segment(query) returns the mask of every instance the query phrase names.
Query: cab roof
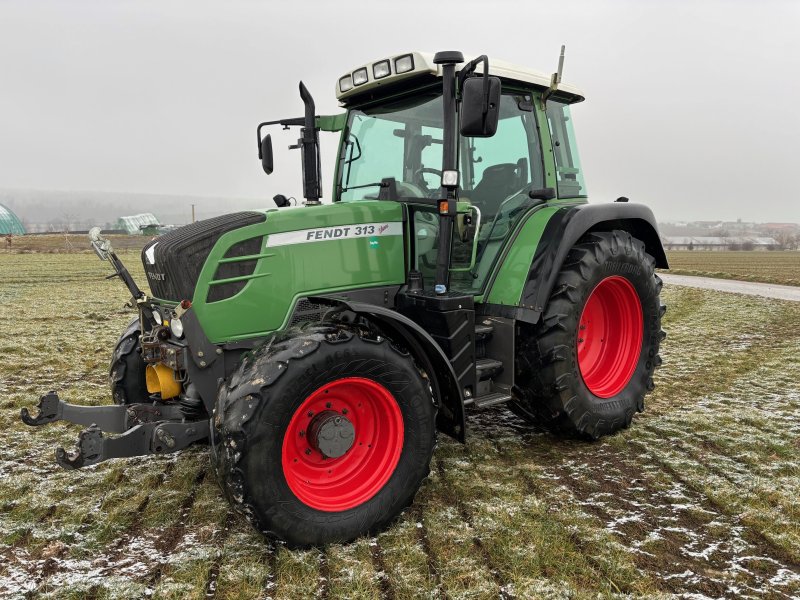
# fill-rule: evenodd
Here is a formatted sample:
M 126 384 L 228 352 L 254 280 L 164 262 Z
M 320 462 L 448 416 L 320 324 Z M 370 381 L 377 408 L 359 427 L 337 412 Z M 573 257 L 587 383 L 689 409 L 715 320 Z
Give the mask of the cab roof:
M 336 83 L 336 96 L 342 105 L 356 103 L 365 96 L 372 97 L 379 95 L 387 88 L 397 88 L 399 83 L 409 83 L 417 79 L 421 81 L 442 76 L 442 66 L 433 63 L 434 53 L 414 51 L 395 55 L 378 59 L 355 68 L 338 79 Z M 550 86 L 551 76 L 529 68 L 494 59 L 489 56 L 489 74 L 500 77 L 503 81 L 529 84 L 544 90 Z M 570 103 L 581 102 L 584 98 L 583 91 L 572 85 L 561 81 L 555 96 Z M 479 64 L 476 71 L 482 73 L 483 65 Z M 465 58 L 465 64 L 472 58 Z M 402 71 L 398 73 L 398 63 Z

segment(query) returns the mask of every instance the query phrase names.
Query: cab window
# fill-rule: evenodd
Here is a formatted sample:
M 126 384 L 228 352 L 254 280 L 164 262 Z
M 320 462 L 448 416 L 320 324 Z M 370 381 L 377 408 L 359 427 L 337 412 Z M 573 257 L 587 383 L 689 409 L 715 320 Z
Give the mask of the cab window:
M 451 288 L 467 293 L 480 293 L 495 263 L 511 232 L 533 202 L 527 194 L 530 190 L 544 187 L 544 175 L 541 148 L 530 94 L 511 93 L 501 95 L 500 118 L 496 134 L 488 138 L 461 138 L 462 187 L 459 198 L 469 202 L 480 210 L 482 221 L 478 234 L 476 265 L 471 271 L 454 271 L 451 276 Z M 464 242 L 456 236 L 453 249 L 453 266 L 457 269 L 470 263 L 472 246 L 471 241 Z
M 550 130 L 556 165 L 558 196 L 560 198 L 587 197 L 587 192 L 581 167 L 569 105 L 550 99 L 547 103 L 547 118 Z

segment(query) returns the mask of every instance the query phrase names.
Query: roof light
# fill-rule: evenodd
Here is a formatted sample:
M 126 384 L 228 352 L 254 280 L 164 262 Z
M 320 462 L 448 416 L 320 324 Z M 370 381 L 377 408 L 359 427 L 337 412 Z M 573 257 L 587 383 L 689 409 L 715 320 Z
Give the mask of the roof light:
M 349 75 L 342 77 L 339 81 L 339 86 L 340 92 L 344 93 L 344 92 L 348 91 L 353 88 L 353 84 L 352 77 Z
M 405 73 L 414 70 L 414 64 L 413 55 L 409 54 L 398 57 L 394 60 L 395 72 L 398 74 Z
M 373 74 L 375 79 L 379 79 L 387 76 L 391 73 L 389 60 L 384 60 L 373 64 Z
M 356 86 L 364 84 L 368 81 L 368 75 L 366 67 L 363 67 L 353 72 L 352 77 L 353 84 Z

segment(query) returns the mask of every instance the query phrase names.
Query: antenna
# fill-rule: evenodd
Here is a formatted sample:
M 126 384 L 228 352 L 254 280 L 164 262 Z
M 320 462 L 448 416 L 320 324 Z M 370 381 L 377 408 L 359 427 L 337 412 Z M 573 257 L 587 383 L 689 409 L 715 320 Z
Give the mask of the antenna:
M 550 86 L 542 96 L 542 104 L 543 110 L 546 106 L 546 103 L 549 96 L 557 90 L 562 78 L 564 58 L 565 56 L 565 45 L 562 44 L 558 64 L 557 71 L 552 74 Z

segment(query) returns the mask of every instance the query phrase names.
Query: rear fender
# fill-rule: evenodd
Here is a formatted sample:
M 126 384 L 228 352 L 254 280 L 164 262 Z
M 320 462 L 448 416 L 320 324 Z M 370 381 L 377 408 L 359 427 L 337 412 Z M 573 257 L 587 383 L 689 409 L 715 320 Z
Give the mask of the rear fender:
M 646 250 L 655 260 L 657 268 L 668 268 L 668 262 L 658 232 L 656 220 L 650 208 L 642 204 L 622 203 L 606 203 L 602 204 L 587 204 L 563 209 L 554 215 L 546 226 L 534 255 L 520 301 L 521 310 L 517 310 L 517 318 L 532 323 L 537 322 L 547 303 L 561 268 L 571 248 L 587 233 L 598 231 L 624 230 L 645 243 Z
M 444 352 L 427 332 L 407 317 L 391 309 L 373 304 L 354 302 L 336 298 L 320 297 L 311 297 L 310 301 L 340 306 L 372 323 L 386 336 L 405 347 L 428 376 L 434 397 L 438 403 L 437 428 L 444 433 L 463 443 L 466 439 L 466 425 L 462 394 L 453 367 Z

